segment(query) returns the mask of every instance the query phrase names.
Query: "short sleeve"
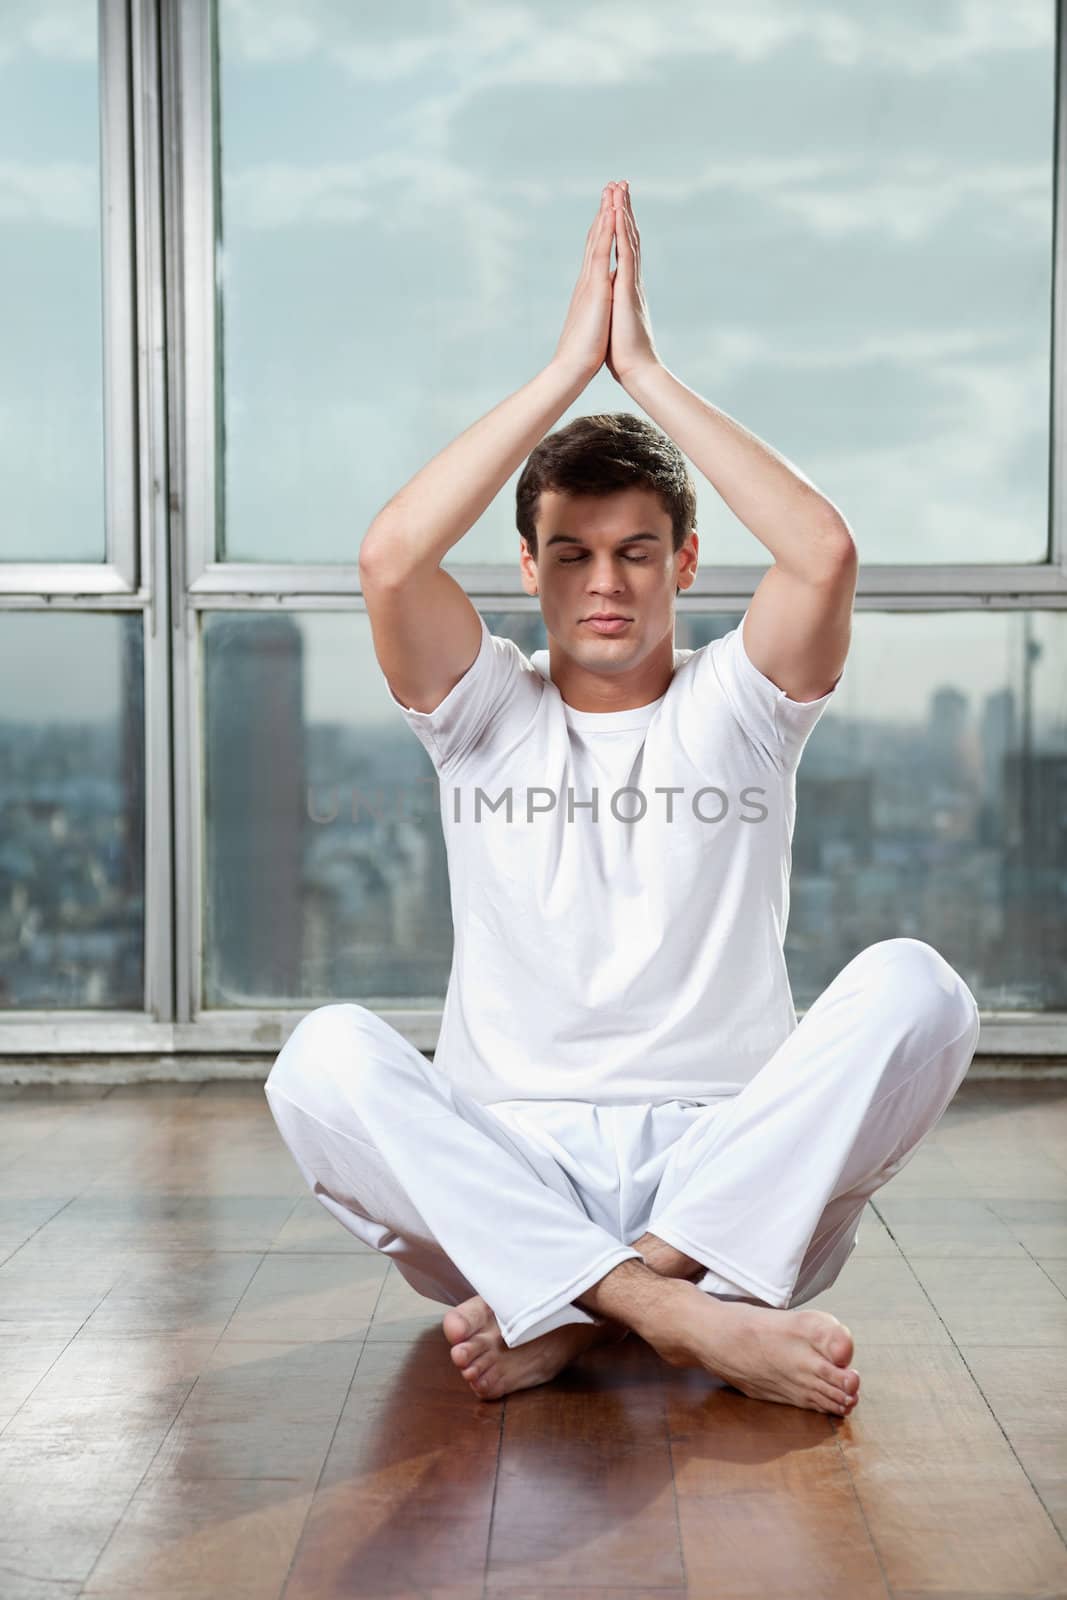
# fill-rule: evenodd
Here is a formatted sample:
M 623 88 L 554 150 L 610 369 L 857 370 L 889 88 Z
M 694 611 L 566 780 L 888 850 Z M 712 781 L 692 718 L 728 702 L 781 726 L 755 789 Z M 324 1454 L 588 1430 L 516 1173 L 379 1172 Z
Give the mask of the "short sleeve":
M 388 696 L 426 749 L 437 769 L 452 765 L 471 749 L 508 702 L 522 669 L 524 656 L 514 641 L 491 634 L 484 618 L 478 613 L 481 629 L 481 641 L 476 659 L 433 711 L 423 712 L 403 705 L 386 682 Z
M 808 738 L 839 687 L 844 673 L 826 694 L 815 700 L 804 702 L 794 700 L 756 667 L 749 657 L 744 642 L 744 626 L 748 613 L 747 608 L 740 625 L 710 646 L 719 682 L 735 717 L 744 732 L 765 750 L 780 770 L 787 771 L 796 767 Z

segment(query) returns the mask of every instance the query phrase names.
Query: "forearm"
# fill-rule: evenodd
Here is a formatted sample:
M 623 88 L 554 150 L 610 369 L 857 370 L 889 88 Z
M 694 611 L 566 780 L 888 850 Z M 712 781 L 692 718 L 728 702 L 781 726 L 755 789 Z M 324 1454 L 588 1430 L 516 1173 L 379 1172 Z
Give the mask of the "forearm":
M 704 474 L 740 521 L 765 545 L 780 566 L 804 576 L 817 575 L 822 568 L 832 566 L 852 542 L 844 519 L 830 500 L 795 466 L 732 418 L 687 387 L 660 362 L 646 366 L 626 377 L 622 386 Z
M 585 388 L 591 375 L 553 360 L 530 381 L 473 424 L 428 462 L 380 511 L 365 534 L 359 556 L 361 569 L 393 579 L 430 563 L 438 566 L 447 553 L 473 526 L 523 460 Z

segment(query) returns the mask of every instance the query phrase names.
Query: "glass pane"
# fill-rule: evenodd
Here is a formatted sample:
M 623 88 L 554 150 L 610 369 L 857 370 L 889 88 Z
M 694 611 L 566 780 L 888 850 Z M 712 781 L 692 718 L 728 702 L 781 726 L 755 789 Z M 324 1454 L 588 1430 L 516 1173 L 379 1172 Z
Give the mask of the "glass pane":
M 941 951 L 969 982 L 982 1009 L 1043 1011 L 1067 1008 L 1067 612 L 883 614 L 856 614 L 841 709 L 821 719 L 799 767 L 792 879 L 792 909 L 786 948 L 798 1006 L 809 1004 L 852 954 L 873 940 L 900 935 L 921 938 Z
M 641 236 L 644 280 L 657 347 L 671 372 L 794 462 L 849 518 L 865 562 L 1038 562 L 1047 555 L 1055 60 L 1053 0 L 1027 0 L 987 12 L 979 29 L 968 7 L 882 8 L 841 0 L 832 23 L 814 6 L 755 25 L 748 0 L 671 0 L 656 9 L 656 50 L 644 28 L 615 30 L 605 57 L 601 8 L 554 0 L 502 15 L 494 0 L 449 7 L 315 4 L 269 26 L 240 0 L 219 0 L 227 524 L 220 559 L 354 562 L 367 522 L 425 462 L 544 366 L 556 347 L 604 182 L 628 177 Z M 762 564 L 769 556 L 693 463 L 703 562 Z M 517 565 L 515 472 L 448 561 Z M 562 417 L 640 408 L 604 369 Z
M 0 349 L 0 478 L 5 490 L 0 519 L 0 561 L 105 561 L 99 80 L 96 0 L 52 0 L 40 5 L 0 9 Z
M 434 1001 L 447 982 L 452 947 L 447 874 L 433 767 L 387 698 L 365 613 L 212 613 L 203 615 L 205 761 L 204 1002 L 207 1007 L 294 1004 L 307 998 L 368 995 L 385 1003 Z
M 880 939 L 910 934 L 932 944 L 963 974 L 984 1009 L 1043 1010 L 1067 1008 L 1067 613 L 855 613 L 849 661 L 836 698 L 812 734 L 799 766 L 787 954 L 797 1007 L 807 1007 L 857 951 Z M 366 1004 L 441 1003 L 453 948 L 446 864 L 436 779 L 426 753 L 387 696 L 365 614 L 280 613 L 205 614 L 207 906 L 204 983 L 207 1006 L 298 1005 L 350 999 Z M 485 612 L 490 631 L 513 638 L 527 654 L 548 647 L 541 615 Z M 737 625 L 741 613 L 678 616 L 675 642 L 693 649 Z
M 0 630 L 0 1006 L 7 1008 L 144 1008 L 144 848 L 145 800 L 143 628 L 141 614 L 19 612 L 5 612 Z

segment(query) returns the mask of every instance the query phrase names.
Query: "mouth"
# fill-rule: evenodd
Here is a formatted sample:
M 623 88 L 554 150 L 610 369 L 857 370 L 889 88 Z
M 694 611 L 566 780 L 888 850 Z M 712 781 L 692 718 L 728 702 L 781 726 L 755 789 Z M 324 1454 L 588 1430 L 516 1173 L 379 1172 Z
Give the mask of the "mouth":
M 631 623 L 633 619 L 615 614 L 595 614 L 582 620 L 582 625 L 587 626 L 598 633 L 611 634 L 620 632 Z

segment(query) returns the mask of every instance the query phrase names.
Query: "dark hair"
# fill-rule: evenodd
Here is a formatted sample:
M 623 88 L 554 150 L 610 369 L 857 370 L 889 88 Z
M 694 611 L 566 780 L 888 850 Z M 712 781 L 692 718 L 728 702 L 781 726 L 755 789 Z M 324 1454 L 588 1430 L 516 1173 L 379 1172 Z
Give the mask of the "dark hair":
M 581 416 L 542 439 L 529 456 L 516 485 L 517 527 L 535 559 L 538 553 L 535 520 L 542 490 L 553 490 L 578 495 L 605 495 L 634 485 L 655 491 L 672 521 L 672 551 L 677 552 L 696 525 L 696 491 L 683 455 L 670 437 L 650 421 L 627 412 Z

